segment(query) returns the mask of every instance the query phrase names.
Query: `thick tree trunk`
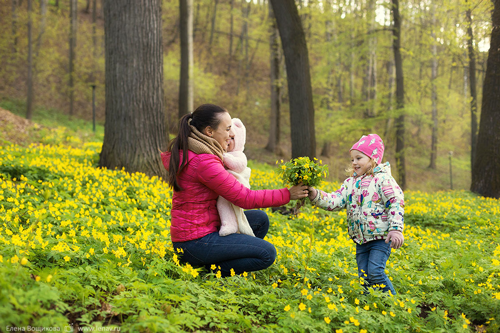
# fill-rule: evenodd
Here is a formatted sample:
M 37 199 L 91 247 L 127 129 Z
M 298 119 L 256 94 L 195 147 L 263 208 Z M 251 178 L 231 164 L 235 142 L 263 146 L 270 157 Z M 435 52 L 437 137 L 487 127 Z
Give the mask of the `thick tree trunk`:
M 392 0 L 392 8 L 394 24 L 393 33 L 393 45 L 396 73 L 396 108 L 399 115 L 396 121 L 396 161 L 398 173 L 398 181 L 399 185 L 402 189 L 406 189 L 405 147 L 405 122 L 404 99 L 404 82 L 402 58 L 400 49 L 401 37 L 401 20 L 399 12 L 399 0 Z
M 33 59 L 32 24 L 32 0 L 28 0 L 28 67 L 27 90 L 27 109 L 26 118 L 30 121 L 32 117 L 33 99 Z
M 477 138 L 477 130 L 478 126 L 477 121 L 477 102 L 476 79 L 476 66 L 474 49 L 473 42 L 472 20 L 472 16 L 471 9 L 466 10 L 466 17 L 468 25 L 467 32 L 467 38 L 469 61 L 469 77 L 471 97 L 471 105 L 470 103 L 471 111 L 471 170 L 472 170 L 475 159 L 476 144 Z
M 487 66 L 485 75 L 479 131 L 478 133 L 475 160 L 472 171 L 471 191 L 486 197 L 496 198 L 500 198 L 500 172 L 497 171 L 500 164 L 500 134 L 498 130 L 500 125 L 500 81 L 500 0 L 493 0 L 494 8 L 492 16 L 492 32 L 490 42 L 490 48 L 488 54 Z
M 134 0 L 123 0 L 119 1 L 105 0 L 104 5 L 105 29 L 105 62 L 106 115 L 105 132 L 99 165 L 111 169 L 124 169 L 129 172 L 141 172 L 151 176 L 166 177 L 166 171 L 161 162 L 159 150 L 166 150 L 167 136 L 163 106 L 163 71 L 161 0 L 144 0 L 139 7 Z
M 297 8 L 293 0 L 271 0 L 281 38 L 286 64 L 289 99 L 292 152 L 292 158 L 303 156 L 308 156 L 312 159 L 316 154 L 316 145 L 314 119 L 314 111 L 308 51 L 304 33 Z
M 193 49 L 193 0 L 180 0 L 180 24 L 181 46 L 181 63 L 180 76 L 179 99 L 179 119 L 184 115 L 190 112 L 194 111 L 193 104 L 193 97 L 194 93 L 193 88 L 193 70 L 194 66 Z
M 430 163 L 429 168 L 432 169 L 436 169 L 437 149 L 437 136 L 438 128 L 437 105 L 437 90 L 436 86 L 437 72 L 438 63 L 437 58 L 437 44 L 435 29 L 437 28 L 436 23 L 435 10 L 435 6 L 433 6 L 432 14 L 432 31 L 431 36 L 433 40 L 433 45 L 431 46 L 432 52 L 431 80 L 431 85 L 432 115 L 432 122 L 431 149 Z
M 78 0 L 70 0 L 70 26 L 69 49 L 69 92 L 70 106 L 69 111 L 70 117 L 74 112 L 74 71 L 75 51 L 76 47 L 77 27 L 77 6 Z
M 278 41 L 279 35 L 274 14 L 271 3 L 269 3 L 270 37 L 269 36 L 270 56 L 270 70 L 271 92 L 271 101 L 270 124 L 269 139 L 266 147 L 267 151 L 276 152 L 278 147 L 280 136 L 280 88 L 280 62 L 279 45 Z

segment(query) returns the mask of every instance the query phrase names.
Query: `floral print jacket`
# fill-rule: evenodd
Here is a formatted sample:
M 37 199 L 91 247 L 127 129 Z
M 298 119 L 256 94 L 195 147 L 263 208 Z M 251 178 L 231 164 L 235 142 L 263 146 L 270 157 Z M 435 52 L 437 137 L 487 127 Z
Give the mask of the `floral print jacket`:
M 346 206 L 347 212 L 348 233 L 355 243 L 362 244 L 375 240 L 381 239 L 385 239 L 389 231 L 396 230 L 403 232 L 404 226 L 404 196 L 403 192 L 394 179 L 391 174 L 389 161 L 374 168 L 374 175 L 367 175 L 350 177 L 345 180 L 340 189 L 332 193 L 328 193 L 318 190 L 315 198 L 311 200 L 314 205 L 330 211 L 342 209 Z

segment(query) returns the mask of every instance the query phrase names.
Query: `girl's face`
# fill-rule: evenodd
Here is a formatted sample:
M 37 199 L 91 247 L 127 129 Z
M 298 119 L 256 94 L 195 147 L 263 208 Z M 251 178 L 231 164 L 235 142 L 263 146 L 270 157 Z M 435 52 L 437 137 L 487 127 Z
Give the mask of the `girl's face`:
M 231 128 L 232 124 L 231 117 L 228 112 L 224 112 L 219 114 L 220 123 L 217 129 L 213 129 L 209 126 L 205 128 L 205 134 L 213 138 L 219 142 L 224 150 L 226 152 L 229 145 L 233 136 L 234 138 L 234 133 Z
M 356 150 L 351 150 L 350 153 L 352 166 L 357 175 L 361 176 L 365 174 L 371 166 L 370 159 L 368 156 L 361 152 Z

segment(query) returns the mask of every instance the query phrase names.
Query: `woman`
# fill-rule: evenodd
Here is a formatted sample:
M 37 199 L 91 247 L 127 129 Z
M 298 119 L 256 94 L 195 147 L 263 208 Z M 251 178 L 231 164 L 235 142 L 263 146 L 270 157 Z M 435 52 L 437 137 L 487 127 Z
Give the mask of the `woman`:
M 275 261 L 276 251 L 273 245 L 263 240 L 269 228 L 269 220 L 265 212 L 258 210 L 245 211 L 245 214 L 256 237 L 240 234 L 232 234 L 221 238 L 218 232 L 221 224 L 216 205 L 217 197 L 222 196 L 235 205 L 245 209 L 261 208 L 285 205 L 288 201 L 308 197 L 307 186 L 302 185 L 276 190 L 250 190 L 237 181 L 235 177 L 225 170 L 222 161 L 222 156 L 233 136 L 231 128 L 231 117 L 226 109 L 210 104 L 203 104 L 191 114 L 186 115 L 180 119 L 178 136 L 169 144 L 168 151 L 162 154 L 162 160 L 168 171 L 168 185 L 174 189 L 171 214 L 171 238 L 175 249 L 182 249 L 182 260 L 194 266 L 204 265 L 209 270 L 212 264 L 220 268 L 223 276 L 229 276 L 232 268 L 236 274 L 264 269 L 270 266 Z

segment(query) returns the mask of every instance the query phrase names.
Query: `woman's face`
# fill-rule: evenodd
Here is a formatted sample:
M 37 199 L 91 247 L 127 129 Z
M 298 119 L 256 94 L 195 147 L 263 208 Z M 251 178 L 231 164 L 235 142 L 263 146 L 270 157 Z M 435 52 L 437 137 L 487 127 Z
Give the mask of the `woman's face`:
M 231 130 L 232 124 L 231 117 L 228 112 L 218 114 L 220 121 L 218 128 L 214 130 L 210 126 L 205 129 L 205 134 L 213 138 L 219 142 L 224 150 L 226 152 L 229 145 L 233 136 L 234 138 L 234 133 L 232 129 Z

